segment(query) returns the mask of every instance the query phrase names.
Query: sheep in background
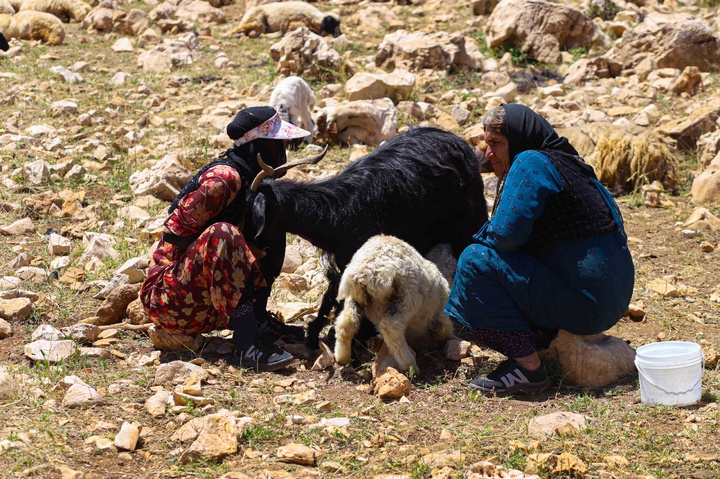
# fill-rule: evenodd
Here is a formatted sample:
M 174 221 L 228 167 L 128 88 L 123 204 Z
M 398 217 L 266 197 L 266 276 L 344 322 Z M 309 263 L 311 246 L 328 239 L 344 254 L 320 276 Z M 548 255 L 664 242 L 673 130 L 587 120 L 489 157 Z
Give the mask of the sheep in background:
M 41 40 L 51 45 L 56 45 L 60 44 L 64 41 L 65 31 L 62 22 L 55 16 L 49 13 L 34 11 L 23 11 L 12 15 L 0 14 L 0 31 L 2 31 L 6 38 L 17 38 L 27 40 Z
M 15 13 L 15 9 L 11 3 L 7 0 L 0 0 L 0 14 L 7 14 L 11 15 Z
M 0 50 L 5 51 L 7 51 L 9 48 L 9 44 L 7 40 L 2 33 L 1 31 L 0 34 Z
M 351 343 L 364 317 L 368 318 L 376 327 L 403 372 L 412 368 L 417 374 L 418 368 L 412 349 L 442 346 L 453 334 L 453 321 L 442 313 L 450 293 L 448 283 L 436 265 L 424 258 L 412 246 L 394 236 L 378 235 L 369 239 L 353 256 L 341 278 L 337 299 L 345 304 L 336 322 L 335 358 L 339 364 L 348 364 L 351 360 Z M 449 246 L 444 251 L 452 256 Z
M 37 11 L 49 13 L 54 15 L 66 23 L 73 22 L 81 22 L 91 10 L 91 6 L 81 0 L 24 0 L 20 6 L 19 11 Z
M 314 129 L 314 123 L 311 114 L 314 108 L 316 99 L 310 87 L 302 78 L 295 76 L 291 76 L 284 79 L 276 86 L 271 95 L 270 100 L 270 104 L 279 114 L 282 119 L 296 126 L 300 126 L 311 133 L 304 139 L 308 143 L 312 143 L 312 133 Z
M 313 6 L 302 1 L 291 1 L 287 2 L 276 2 L 257 6 L 250 9 L 246 12 L 238 26 L 230 32 L 230 35 L 243 34 L 250 36 L 256 36 L 266 33 L 279 32 L 283 33 L 302 27 L 307 27 L 315 33 L 322 35 L 327 33 L 337 37 L 341 34 L 340 29 L 340 19 L 338 15 L 331 12 L 325 13 Z

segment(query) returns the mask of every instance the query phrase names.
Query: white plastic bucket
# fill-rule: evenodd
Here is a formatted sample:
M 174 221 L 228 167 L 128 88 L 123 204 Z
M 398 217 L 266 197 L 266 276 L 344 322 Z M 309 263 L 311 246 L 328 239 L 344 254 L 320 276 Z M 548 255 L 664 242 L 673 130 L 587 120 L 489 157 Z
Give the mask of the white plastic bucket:
M 704 358 L 699 344 L 691 342 L 677 341 L 669 341 L 649 344 L 642 346 L 636 350 L 635 364 L 639 373 L 640 383 L 641 401 L 646 404 L 659 404 L 675 406 L 683 406 L 692 404 L 700 400 L 702 391 L 702 378 L 704 370 Z

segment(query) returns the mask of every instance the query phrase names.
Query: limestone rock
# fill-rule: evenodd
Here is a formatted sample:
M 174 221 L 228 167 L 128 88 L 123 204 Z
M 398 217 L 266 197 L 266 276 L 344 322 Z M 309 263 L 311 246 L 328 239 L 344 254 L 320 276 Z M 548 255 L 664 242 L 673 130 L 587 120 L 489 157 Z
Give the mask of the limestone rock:
M 19 322 L 28 318 L 33 310 L 33 303 L 29 298 L 19 297 L 20 298 L 0 299 L 0 318 L 12 322 Z
M 469 356 L 472 344 L 467 341 L 456 339 L 451 339 L 446 342 L 444 350 L 446 358 L 453 361 L 458 361 Z
M 203 24 L 212 23 L 224 23 L 227 21 L 225 13 L 221 9 L 211 6 L 208 2 L 200 0 L 196 0 L 181 2 L 178 8 L 175 12 L 176 19 L 185 20 L 191 22 L 202 22 Z
M 562 411 L 540 416 L 533 417 L 530 421 L 528 427 L 528 433 L 532 435 L 539 435 L 539 436 L 556 434 L 561 436 L 573 431 L 578 431 L 585 426 L 586 419 L 583 415 Z
M 49 341 L 43 340 L 39 340 L 25 345 L 24 350 L 25 356 L 34 361 L 46 361 L 50 363 L 58 363 L 71 356 L 76 353 L 76 346 L 74 342 L 70 340 Z
M 180 463 L 188 463 L 203 458 L 211 461 L 215 461 L 237 452 L 238 447 L 237 430 L 233 416 L 222 414 L 212 414 L 204 418 L 204 425 L 202 431 L 199 436 L 184 453 L 180 457 Z
M 114 272 L 117 274 L 124 274 L 128 276 L 128 283 L 130 284 L 141 283 L 145 278 L 147 273 L 146 272 L 148 266 L 148 262 L 147 258 L 142 257 L 130 258 Z
M 625 69 L 637 67 L 641 62 L 650 59 L 656 68 L 676 68 L 682 70 L 689 66 L 698 67 L 700 71 L 709 71 L 711 65 L 720 64 L 720 39 L 715 35 L 711 26 L 703 20 L 682 15 L 671 15 L 653 14 L 645 17 L 644 22 L 632 29 L 625 32 L 616 45 L 603 56 L 609 60 L 618 63 Z
M 548 472 L 552 476 L 581 478 L 586 476 L 588 468 L 584 462 L 576 456 L 565 452 L 558 455 L 545 453 L 536 454 L 532 454 L 527 457 L 527 465 L 525 469 L 526 473 L 534 474 L 539 473 L 547 474 Z
M 11 324 L 3 319 L 0 318 L 0 339 L 4 339 L 8 337 L 12 336 L 12 328 Z
M 120 255 L 113 247 L 111 242 L 100 236 L 94 236 L 86 247 L 85 251 L 78 261 L 82 264 L 86 263 L 93 258 L 96 258 L 103 261 L 107 258 L 118 259 Z
M 60 339 L 62 335 L 60 331 L 52 326 L 47 324 L 42 324 L 32 333 L 31 338 L 32 341 L 44 340 L 47 341 L 56 341 Z
M 48 244 L 48 248 L 51 255 L 55 256 L 59 256 L 68 255 L 71 251 L 72 243 L 70 239 L 54 233 L 51 233 L 49 237 Z
M 73 340 L 85 343 L 93 343 L 98 337 L 100 333 L 100 330 L 98 326 L 94 324 L 80 323 L 75 324 L 61 329 L 62 335 L 71 337 Z
M 130 303 L 138 298 L 138 294 L 140 289 L 140 285 L 123 285 L 111 292 L 97 311 L 98 324 L 103 325 L 113 324 L 118 322 Z
M 701 204 L 720 204 L 720 166 L 711 165 L 693 180 L 691 191 L 694 203 Z
M 277 62 L 276 69 L 282 74 L 288 76 L 292 75 L 322 79 L 328 79 L 333 77 L 338 73 L 342 71 L 349 75 L 354 74 L 352 67 L 344 62 L 340 54 L 330 46 L 324 38 L 312 32 L 307 27 L 302 27 L 286 33 L 281 40 L 270 47 L 270 54 L 272 59 Z
M 582 336 L 572 334 L 560 329 L 557 337 L 546 350 L 540 352 L 541 359 L 555 361 L 562 367 L 562 380 L 570 384 L 585 386 L 602 386 L 622 379 L 635 371 L 634 361 L 635 351 L 623 340 L 619 338 L 602 334 Z
M 32 219 L 26 217 L 16 221 L 8 226 L 0 226 L 0 234 L 13 236 L 18 235 L 26 235 L 35 232 L 35 226 Z
M 139 437 L 142 427 L 136 423 L 123 422 L 121 429 L 114 439 L 114 445 L 119 449 L 134 451 L 137 445 Z
M 528 53 L 530 57 L 542 62 L 557 63 L 561 61 L 560 51 L 572 48 L 608 44 L 609 40 L 587 15 L 580 11 L 567 5 L 535 0 L 503 0 L 494 9 L 488 20 L 487 28 L 487 47 L 496 48 L 503 44 L 511 44 Z
M 62 401 L 63 406 L 72 408 L 100 405 L 105 404 L 105 400 L 95 389 L 90 386 L 82 384 L 73 384 L 67 391 Z
M 279 460 L 296 464 L 309 465 L 315 465 L 317 458 L 317 451 L 310 447 L 299 444 L 288 444 L 277 449 L 277 456 Z
M 389 98 L 395 102 L 406 99 L 411 95 L 415 85 L 415 75 L 405 70 L 397 69 L 391 73 L 387 73 L 382 71 L 374 72 L 357 72 L 345 85 L 345 91 L 349 101 Z
M 148 194 L 163 200 L 170 201 L 174 200 L 186 183 L 192 178 L 193 174 L 188 170 L 179 164 L 170 156 L 166 156 L 149 169 L 136 172 L 131 175 L 129 181 L 130 187 L 134 194 L 138 196 Z
M 185 384 L 193 373 L 197 373 L 198 377 L 204 382 L 208 377 L 207 371 L 201 367 L 188 362 L 178 361 L 173 361 L 169 363 L 162 364 L 157 368 L 155 376 L 155 384 L 160 385 L 173 384 L 171 385 Z
M 466 455 L 460 451 L 452 450 L 453 451 L 436 452 L 424 455 L 421 460 L 430 468 L 440 468 L 450 464 L 461 464 L 465 461 Z
M 397 112 L 391 100 L 385 98 L 378 100 L 362 100 L 342 103 L 337 105 L 325 107 L 319 112 L 316 121 L 317 139 L 327 139 L 335 143 L 352 144 L 362 144 L 377 146 L 384 141 L 397 135 Z
M 393 400 L 398 399 L 410 393 L 411 387 L 410 382 L 408 378 L 393 367 L 389 367 L 379 371 L 373 381 L 374 385 L 373 392 L 380 400 Z
M 658 132 L 671 138 L 676 141 L 679 149 L 686 150 L 694 150 L 701 135 L 717 130 L 716 120 L 720 117 L 720 100 L 712 100 L 703 104 L 697 105 L 689 111 L 687 115 L 658 124 Z
M 297 246 L 293 245 L 290 245 L 286 248 L 284 260 L 281 271 L 283 273 L 294 273 L 297 269 L 303 262 L 302 256 Z
M 0 366 L 0 400 L 12 399 L 17 396 L 19 386 L 14 378 L 4 367 Z
M 431 33 L 419 32 L 411 32 L 404 30 L 398 30 L 385 36 L 378 48 L 378 52 L 375 57 L 375 65 L 387 70 L 402 68 L 415 72 L 425 69 L 433 69 L 446 70 L 452 67 L 463 69 L 476 69 L 482 67 L 482 55 L 474 49 L 462 34 L 441 32 Z
M 144 406 L 146 410 L 152 417 L 157 419 L 161 418 L 165 416 L 167 406 L 170 395 L 169 391 L 162 390 L 157 392 L 156 394 L 152 396 L 146 401 Z
M 688 228 L 699 231 L 709 231 L 714 233 L 720 231 L 720 219 L 707 209 L 705 208 L 696 208 L 688 218 L 686 221 L 681 224 L 681 228 Z
M 151 321 L 145 312 L 144 307 L 139 297 L 129 304 L 126 309 L 126 314 L 129 323 L 137 325 L 150 323 Z

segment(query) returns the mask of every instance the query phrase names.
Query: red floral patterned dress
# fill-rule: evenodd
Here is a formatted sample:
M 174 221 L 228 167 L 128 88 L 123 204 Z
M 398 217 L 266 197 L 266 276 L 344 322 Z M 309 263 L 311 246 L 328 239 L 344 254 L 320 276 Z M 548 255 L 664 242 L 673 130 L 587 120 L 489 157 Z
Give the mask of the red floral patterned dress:
M 247 280 L 253 281 L 256 289 L 266 285 L 257 261 L 237 226 L 224 222 L 212 223 L 212 219 L 234 200 L 241 188 L 241 177 L 233 167 L 226 165 L 218 165 L 208 169 L 199 177 L 199 188 L 186 195 L 164 223 L 164 232 L 184 237 L 202 232 L 198 239 L 185 249 L 161 240 L 153 255 L 150 269 L 141 289 L 141 300 L 147 313 L 158 328 L 174 333 L 193 335 L 217 329 L 227 328 L 230 314 L 240 301 Z

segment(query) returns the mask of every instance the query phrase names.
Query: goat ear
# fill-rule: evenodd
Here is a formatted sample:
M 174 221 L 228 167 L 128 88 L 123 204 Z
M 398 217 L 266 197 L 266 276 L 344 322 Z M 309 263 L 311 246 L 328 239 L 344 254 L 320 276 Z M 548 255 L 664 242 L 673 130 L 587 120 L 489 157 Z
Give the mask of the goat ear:
M 266 224 L 267 202 L 264 194 L 260 193 L 256 195 L 256 196 L 253 202 L 252 211 L 252 220 L 255 230 L 255 236 L 254 240 L 257 241 L 261 238 L 266 229 Z

